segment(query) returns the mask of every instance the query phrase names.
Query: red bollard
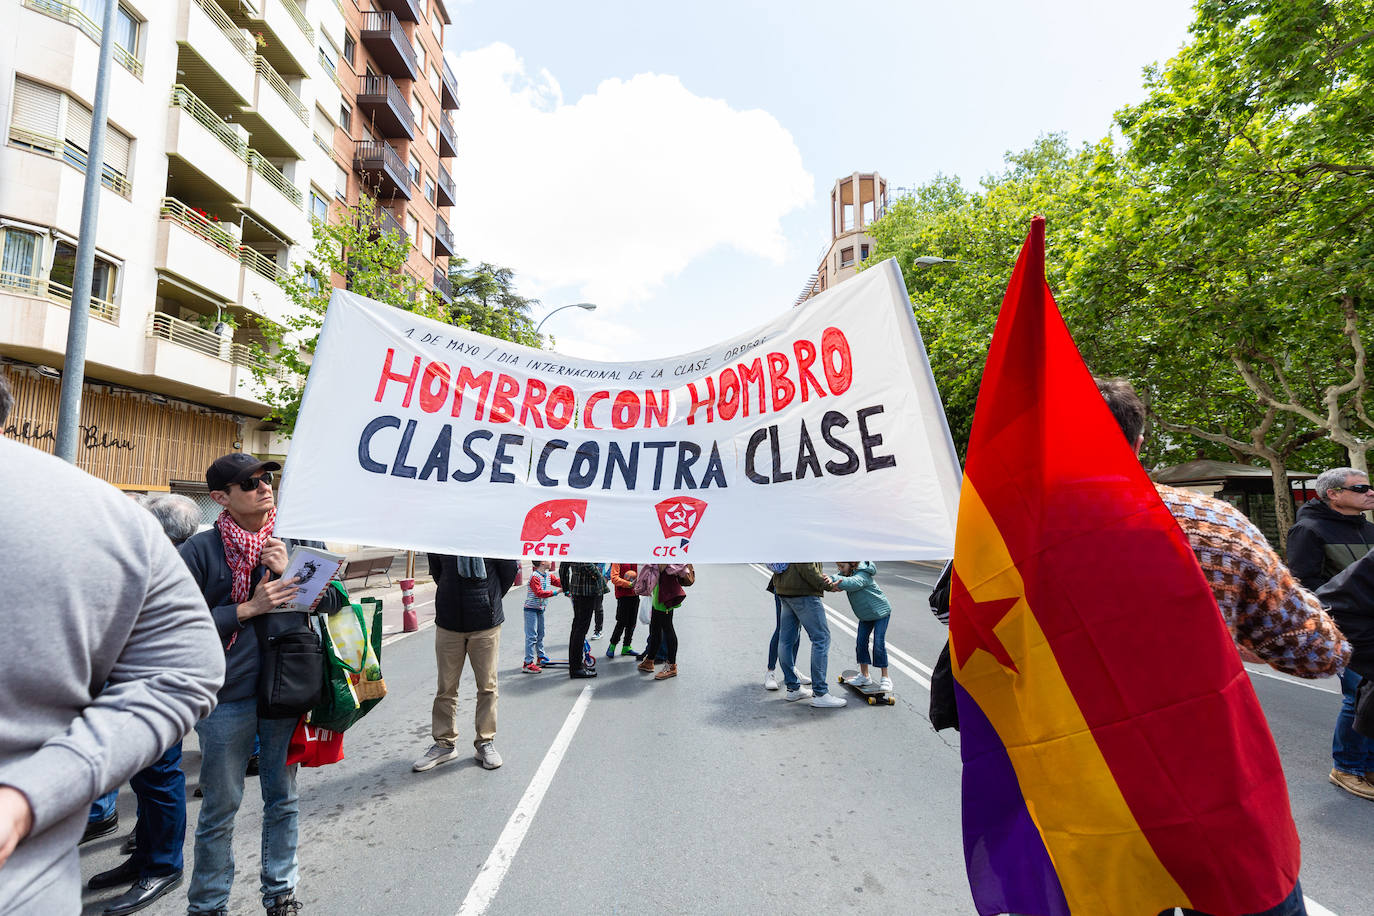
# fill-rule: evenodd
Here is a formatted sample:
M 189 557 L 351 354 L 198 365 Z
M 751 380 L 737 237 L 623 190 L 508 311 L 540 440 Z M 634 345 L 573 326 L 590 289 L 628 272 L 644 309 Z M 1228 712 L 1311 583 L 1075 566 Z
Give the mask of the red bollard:
M 403 632 L 414 632 L 419 629 L 418 614 L 413 607 L 415 599 L 413 591 L 415 584 L 415 580 L 411 578 L 398 580 L 402 591 L 403 621 Z

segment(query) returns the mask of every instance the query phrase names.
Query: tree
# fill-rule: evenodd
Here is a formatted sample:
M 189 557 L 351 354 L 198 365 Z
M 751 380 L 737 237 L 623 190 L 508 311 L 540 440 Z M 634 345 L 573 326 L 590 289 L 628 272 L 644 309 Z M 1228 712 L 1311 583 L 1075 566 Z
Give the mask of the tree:
M 466 259 L 455 257 L 450 258 L 448 276 L 452 287 L 453 299 L 451 310 L 454 320 L 480 333 L 535 347 L 543 345 L 540 336 L 535 333 L 530 311 L 540 300 L 521 296 L 514 291 L 515 276 L 513 270 L 484 262 L 470 267 Z
M 313 221 L 312 246 L 304 260 L 294 263 L 277 281 L 295 307 L 284 325 L 259 320 L 258 325 L 266 345 L 251 343 L 255 351 L 254 375 L 271 410 L 268 419 L 279 424 L 282 434 L 288 436 L 294 430 L 304 386 L 332 291 L 332 277 L 343 276 L 347 289 L 362 296 L 446 323 L 459 323 L 437 295 L 403 270 L 410 253 L 410 243 L 395 231 L 383 230 L 380 214 L 372 200 L 364 196 L 354 207 L 336 206 L 337 221 Z

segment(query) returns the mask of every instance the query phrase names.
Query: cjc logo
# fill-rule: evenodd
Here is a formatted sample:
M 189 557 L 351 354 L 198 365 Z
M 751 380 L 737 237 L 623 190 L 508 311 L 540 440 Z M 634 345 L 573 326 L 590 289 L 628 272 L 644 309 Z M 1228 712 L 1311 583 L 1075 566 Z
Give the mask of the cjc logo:
M 678 538 L 680 542 L 676 545 L 664 545 L 654 549 L 655 556 L 675 556 L 680 552 L 684 554 L 688 551 L 690 539 L 700 522 L 707 506 L 706 502 L 696 498 L 683 496 L 670 498 L 657 503 L 655 508 L 664 537 L 669 539 Z
M 539 557 L 566 555 L 570 545 L 566 542 L 544 542 L 551 537 L 567 538 L 578 523 L 586 519 L 587 499 L 557 499 L 540 503 L 529 510 L 524 520 L 521 531 L 522 555 L 532 555 Z

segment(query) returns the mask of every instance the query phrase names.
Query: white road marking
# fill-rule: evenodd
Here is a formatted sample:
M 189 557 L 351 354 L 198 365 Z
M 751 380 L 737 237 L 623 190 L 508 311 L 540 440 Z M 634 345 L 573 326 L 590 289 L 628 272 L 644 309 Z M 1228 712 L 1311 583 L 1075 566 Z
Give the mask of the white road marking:
M 1336 916 L 1335 912 L 1318 903 L 1311 898 L 1304 895 L 1304 900 L 1307 910 L 1309 916 Z
M 1321 682 L 1298 678 L 1247 662 L 1244 667 L 1251 674 L 1276 680 L 1296 686 L 1304 687 L 1322 692 L 1339 695 L 1340 689 L 1324 686 Z
M 480 916 L 485 913 L 498 891 L 541 803 L 543 798 L 588 707 L 593 693 L 593 685 L 587 684 L 583 689 L 488 857 L 480 869 L 458 912 L 458 916 Z

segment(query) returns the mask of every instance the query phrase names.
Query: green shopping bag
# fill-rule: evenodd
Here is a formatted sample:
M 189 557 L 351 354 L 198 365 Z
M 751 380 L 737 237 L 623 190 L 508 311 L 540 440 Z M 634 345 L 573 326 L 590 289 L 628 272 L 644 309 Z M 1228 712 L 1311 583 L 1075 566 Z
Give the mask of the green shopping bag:
M 310 713 L 309 721 L 312 726 L 335 732 L 343 732 L 373 708 L 385 695 L 386 690 L 380 667 L 381 642 L 383 625 L 382 602 L 376 598 L 362 598 L 358 603 L 351 600 L 341 583 L 333 580 L 329 586 L 339 591 L 343 605 L 334 613 L 320 616 L 324 636 L 325 658 L 324 688 L 321 699 Z M 372 609 L 369 615 L 364 609 L 364 604 Z

